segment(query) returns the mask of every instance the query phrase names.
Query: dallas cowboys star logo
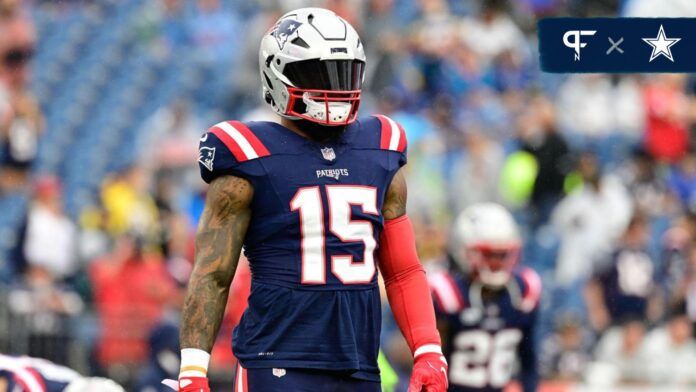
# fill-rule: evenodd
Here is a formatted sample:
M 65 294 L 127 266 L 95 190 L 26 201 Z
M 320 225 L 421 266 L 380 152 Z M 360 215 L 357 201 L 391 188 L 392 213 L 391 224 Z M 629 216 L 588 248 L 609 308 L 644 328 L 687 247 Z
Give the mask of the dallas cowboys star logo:
M 653 48 L 649 62 L 651 62 L 660 55 L 664 56 L 671 61 L 674 62 L 670 47 L 674 45 L 682 39 L 680 38 L 667 38 L 664 29 L 661 24 L 656 38 L 643 38 L 643 40 Z

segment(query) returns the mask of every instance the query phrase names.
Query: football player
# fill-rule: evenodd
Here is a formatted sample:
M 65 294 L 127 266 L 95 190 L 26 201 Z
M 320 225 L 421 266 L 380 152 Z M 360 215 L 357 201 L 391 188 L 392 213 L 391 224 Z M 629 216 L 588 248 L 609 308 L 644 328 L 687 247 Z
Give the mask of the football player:
M 409 391 L 446 391 L 447 365 L 442 354 L 427 278 L 416 254 L 412 225 L 405 211 L 406 185 L 400 169 L 406 162 L 406 139 L 402 127 L 387 116 L 374 116 L 356 120 L 366 62 L 363 44 L 352 26 L 329 10 L 305 7 L 285 14 L 262 38 L 258 61 L 265 100 L 281 118 L 279 123 L 224 121 L 210 128 L 201 138 L 199 161 L 202 178 L 210 184 L 196 240 L 196 258 L 183 311 L 181 333 L 182 355 L 178 382 L 168 382 L 180 391 L 209 391 L 206 375 L 210 353 L 221 319 L 242 247 L 250 263 L 253 278 L 247 308 L 234 332 L 233 351 L 239 362 L 235 382 L 236 392 L 311 391 L 380 391 L 380 377 L 377 363 L 381 317 L 377 272 L 379 268 L 385 280 L 388 298 L 400 328 L 412 351 L 414 362 Z
M 123 388 L 111 380 L 97 377 L 84 377 L 70 368 L 55 364 L 47 360 L 23 356 L 19 357 L 0 354 L 0 392 L 92 392 L 96 391 L 105 392 L 125 392 Z
M 430 276 L 429 281 L 433 292 L 436 311 L 449 365 L 449 390 L 458 392 L 469 391 L 501 391 L 511 382 L 515 369 L 519 368 L 519 379 L 525 392 L 536 391 L 538 376 L 533 336 L 535 322 L 541 290 L 541 281 L 533 269 L 517 267 L 520 251 L 521 241 L 516 224 L 511 214 L 502 206 L 491 203 L 479 203 L 466 208 L 457 219 L 453 229 L 454 245 L 455 272 L 441 272 Z

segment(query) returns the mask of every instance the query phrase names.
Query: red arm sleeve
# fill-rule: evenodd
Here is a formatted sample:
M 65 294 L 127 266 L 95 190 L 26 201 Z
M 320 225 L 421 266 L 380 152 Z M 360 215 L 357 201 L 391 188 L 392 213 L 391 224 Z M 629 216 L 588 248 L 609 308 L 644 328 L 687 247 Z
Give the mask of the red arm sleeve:
M 396 321 L 414 356 L 427 353 L 436 353 L 441 354 L 440 337 L 436 327 L 436 322 L 433 304 L 428 283 L 426 279 L 425 272 L 418 258 L 415 245 L 415 237 L 411 220 L 405 215 L 395 219 L 385 221 L 384 229 L 380 237 L 380 244 L 378 256 L 380 269 L 384 278 L 388 299 Z

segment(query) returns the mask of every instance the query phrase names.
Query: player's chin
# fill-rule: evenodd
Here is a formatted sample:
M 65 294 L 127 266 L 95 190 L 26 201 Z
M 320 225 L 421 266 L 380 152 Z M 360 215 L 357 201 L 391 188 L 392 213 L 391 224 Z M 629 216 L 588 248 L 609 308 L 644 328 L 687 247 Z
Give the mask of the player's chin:
M 304 119 L 293 120 L 299 128 L 311 138 L 316 141 L 328 141 L 336 139 L 346 130 L 346 124 L 338 125 L 329 125 L 318 123 Z

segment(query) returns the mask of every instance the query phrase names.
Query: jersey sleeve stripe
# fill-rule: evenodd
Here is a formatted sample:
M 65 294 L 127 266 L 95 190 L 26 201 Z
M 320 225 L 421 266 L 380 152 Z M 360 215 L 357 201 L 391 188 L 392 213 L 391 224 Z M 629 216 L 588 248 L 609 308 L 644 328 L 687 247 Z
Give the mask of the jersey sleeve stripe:
M 441 273 L 430 276 L 430 285 L 436 297 L 439 301 L 443 311 L 450 314 L 455 313 L 463 309 L 464 304 L 460 297 L 456 294 L 456 286 L 452 285 L 454 283 Z
M 463 309 L 466 305 L 466 302 L 461 292 L 452 276 L 449 274 L 445 274 L 444 277 L 447 282 L 449 282 L 449 286 L 453 292 L 454 294 L 459 307 L 459 310 Z
M 43 382 L 38 374 L 34 372 L 29 369 L 16 369 L 14 373 L 15 379 L 18 383 L 22 385 L 23 390 L 27 392 L 47 392 Z
M 393 151 L 404 152 L 406 147 L 406 139 L 404 130 L 399 124 L 387 116 L 381 115 L 375 116 L 380 120 L 381 126 L 380 148 Z
M 526 307 L 535 307 L 539 300 L 541 295 L 542 289 L 542 285 L 541 280 L 538 274 L 533 270 L 529 268 L 526 268 L 521 271 L 521 276 L 526 286 L 524 295 L 523 296 L 523 302 Z
M 390 129 L 391 129 L 390 133 L 389 150 L 397 151 L 401 137 L 401 133 L 400 133 L 398 125 L 390 118 L 385 116 L 385 117 L 389 123 Z
M 405 151 L 407 143 L 406 144 L 407 141 L 404 129 L 403 128 L 399 123 L 396 123 L 397 126 L 400 134 L 399 142 L 397 148 L 398 151 L 403 153 Z
M 270 153 L 262 142 L 258 138 L 243 122 L 237 121 L 230 121 L 231 125 L 241 133 L 245 137 L 256 153 L 260 157 L 269 156 Z
M 243 162 L 249 160 L 270 155 L 268 151 L 256 136 L 245 126 L 241 122 L 222 122 L 215 125 L 211 130 L 228 148 L 239 162 Z
M 385 116 L 379 115 L 375 116 L 379 119 L 381 125 L 380 138 L 380 149 L 389 149 L 391 139 L 391 135 L 392 131 L 391 126 Z
M 220 140 L 229 150 L 233 154 L 235 158 L 238 162 L 243 162 L 248 160 L 247 156 L 235 139 L 226 132 L 218 124 L 210 129 L 210 132 L 217 136 Z

